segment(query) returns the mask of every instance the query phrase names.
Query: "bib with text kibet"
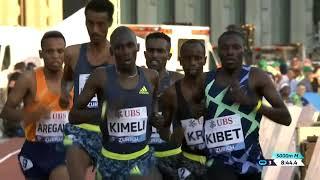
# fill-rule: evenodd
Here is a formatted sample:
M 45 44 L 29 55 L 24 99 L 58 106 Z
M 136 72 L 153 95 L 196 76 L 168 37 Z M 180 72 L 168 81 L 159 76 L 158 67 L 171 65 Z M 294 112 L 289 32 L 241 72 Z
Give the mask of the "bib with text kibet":
M 109 136 L 109 140 L 112 142 L 116 142 L 121 144 L 126 143 L 137 143 L 145 141 L 146 140 L 147 118 L 148 120 L 147 112 L 147 108 L 145 107 L 134 107 L 136 108 L 132 108 L 120 109 L 118 113 L 118 117 L 111 118 L 107 120 L 107 127 Z
M 44 119 L 36 123 L 36 141 L 44 142 L 48 143 L 55 142 L 62 142 L 64 137 L 64 127 L 67 122 L 68 124 L 68 115 L 69 111 L 61 111 L 57 112 L 51 112 L 50 114 L 50 118 L 48 119 Z
M 243 132 L 242 126 L 241 123 L 241 119 L 239 115 L 231 115 L 229 116 L 225 116 L 212 119 L 206 121 L 205 124 L 205 141 L 206 145 L 210 151 L 214 151 L 215 153 L 219 153 L 230 152 L 244 149 L 245 147 Z

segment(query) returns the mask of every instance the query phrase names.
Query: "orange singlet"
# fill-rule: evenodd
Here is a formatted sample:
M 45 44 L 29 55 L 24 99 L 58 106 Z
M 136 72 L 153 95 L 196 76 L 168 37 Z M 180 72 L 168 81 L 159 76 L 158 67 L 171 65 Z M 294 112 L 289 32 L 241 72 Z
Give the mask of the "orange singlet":
M 24 108 L 24 112 L 32 112 L 36 110 L 40 106 L 46 107 L 51 110 L 50 114 L 50 118 L 39 120 L 41 121 L 28 121 L 32 123 L 24 124 L 25 136 L 28 141 L 39 142 L 51 143 L 62 142 L 64 135 L 64 126 L 68 121 L 68 117 L 69 109 L 62 109 L 59 104 L 60 94 L 56 94 L 50 91 L 47 86 L 43 69 L 42 67 L 35 70 L 36 80 L 36 96 L 34 101 L 29 105 Z M 70 100 L 70 105 L 72 102 Z

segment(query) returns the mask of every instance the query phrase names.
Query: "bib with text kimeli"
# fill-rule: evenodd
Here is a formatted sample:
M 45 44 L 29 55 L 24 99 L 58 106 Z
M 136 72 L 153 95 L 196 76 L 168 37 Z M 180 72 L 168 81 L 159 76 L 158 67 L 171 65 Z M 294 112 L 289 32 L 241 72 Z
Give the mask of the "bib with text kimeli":
M 245 148 L 245 146 L 242 126 L 241 123 L 241 119 L 239 115 L 231 115 L 229 116 L 220 117 L 209 120 L 208 119 L 205 123 L 205 138 L 206 146 L 211 150 L 209 151 L 213 151 L 216 153 L 230 152 L 240 150 Z
M 90 75 L 91 74 L 80 74 L 79 77 L 79 94 L 81 93 L 87 80 Z M 95 95 L 88 104 L 87 107 L 90 108 L 96 108 L 98 107 L 98 103 L 97 94 L 95 94 Z
M 122 144 L 123 143 L 137 143 L 145 141 L 146 140 L 147 118 L 148 120 L 147 112 L 147 108 L 145 107 L 137 107 L 135 108 L 131 108 L 123 109 L 119 110 L 118 117 L 116 118 L 111 118 L 107 120 L 107 127 L 110 141 L 115 142 Z
M 203 135 L 203 116 L 198 119 L 192 119 L 194 118 L 183 120 L 181 120 L 181 124 L 184 129 L 185 129 L 184 134 L 187 145 L 190 146 L 191 149 L 201 149 L 205 148 L 204 140 Z
M 64 127 L 67 122 L 68 124 L 68 115 L 69 111 L 61 111 L 57 112 L 51 112 L 50 114 L 50 118 L 48 119 L 44 119 L 36 123 L 36 141 L 50 143 L 58 142 L 62 142 L 64 137 Z

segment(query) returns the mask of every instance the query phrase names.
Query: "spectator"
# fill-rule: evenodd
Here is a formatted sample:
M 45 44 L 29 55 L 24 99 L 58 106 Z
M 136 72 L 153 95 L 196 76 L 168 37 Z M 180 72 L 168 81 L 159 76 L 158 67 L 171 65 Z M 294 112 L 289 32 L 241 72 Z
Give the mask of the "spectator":
M 297 87 L 297 88 L 296 92 L 291 95 L 290 98 L 294 105 L 303 106 L 305 106 L 309 104 L 308 100 L 303 97 L 304 93 L 305 95 L 306 89 L 306 88 L 304 84 L 299 83 Z

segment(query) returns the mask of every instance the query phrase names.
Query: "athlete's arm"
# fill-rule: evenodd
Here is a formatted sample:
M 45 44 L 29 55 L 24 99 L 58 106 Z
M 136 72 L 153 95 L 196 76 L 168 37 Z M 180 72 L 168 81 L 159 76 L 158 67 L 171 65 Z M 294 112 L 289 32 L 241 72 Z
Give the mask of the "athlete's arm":
M 71 97 L 70 94 L 71 89 L 72 91 L 73 83 L 73 79 L 72 58 L 72 53 L 70 49 L 71 48 L 66 48 L 65 52 L 64 63 L 65 63 L 64 68 L 64 73 L 61 82 L 61 94 L 59 102 L 61 107 L 63 108 L 67 108 L 69 105 L 69 101 Z
M 72 124 L 79 124 L 89 122 L 100 117 L 100 114 L 95 110 L 94 110 L 87 108 L 87 105 L 95 95 L 96 94 L 100 94 L 101 90 L 102 92 L 103 85 L 105 81 L 105 68 L 101 67 L 94 70 L 89 77 L 85 84 L 84 88 L 78 97 L 77 101 L 72 108 L 69 114 L 69 122 Z
M 261 97 L 265 97 L 265 98 L 271 105 L 271 107 L 266 106 L 262 104 L 261 108 L 259 110 L 262 114 L 271 120 L 277 123 L 284 125 L 289 126 L 291 122 L 291 117 L 289 112 L 276 89 L 271 80 L 267 74 L 261 70 L 256 68 L 253 68 L 252 73 L 254 74 L 250 75 L 251 80 L 252 79 L 254 87 L 256 91 Z
M 165 121 L 165 127 L 159 129 L 159 133 L 161 138 L 162 139 L 170 143 L 170 144 L 179 145 L 182 143 L 183 136 L 184 131 L 181 126 L 177 126 L 174 128 L 172 133 L 171 134 L 170 127 L 175 113 L 177 108 L 176 99 L 175 87 L 174 85 L 170 87 L 169 87 L 160 98 L 160 101 L 161 107 L 163 111 L 162 113 Z
M 49 112 L 49 110 L 43 106 L 39 106 L 35 111 L 28 113 L 19 108 L 18 107 L 31 92 L 32 87 L 35 83 L 35 76 L 33 71 L 27 72 L 29 71 L 27 71 L 20 76 L 16 82 L 16 83 L 9 95 L 5 105 L 1 113 L 0 117 L 11 121 L 35 121 L 39 120 L 43 117 L 47 116 Z M 27 105 L 26 101 L 23 105 Z M 29 122 L 24 122 L 27 123 Z

